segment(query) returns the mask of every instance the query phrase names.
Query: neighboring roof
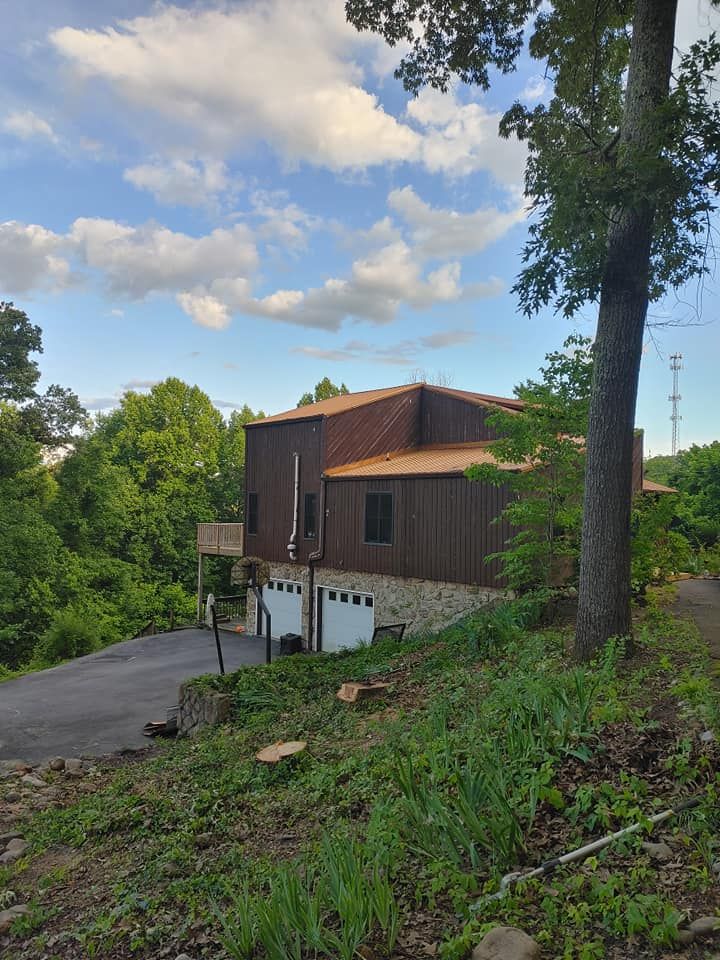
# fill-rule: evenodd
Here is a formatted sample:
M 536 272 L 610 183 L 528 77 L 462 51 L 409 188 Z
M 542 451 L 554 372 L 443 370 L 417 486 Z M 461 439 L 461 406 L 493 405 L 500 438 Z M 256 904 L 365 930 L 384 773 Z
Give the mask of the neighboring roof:
M 420 383 L 414 383 L 392 387 L 344 394 L 315 403 L 302 406 L 258 420 L 250 422 L 245 426 L 252 428 L 271 423 L 329 417 L 394 396 L 424 389 L 450 396 L 481 406 L 498 405 L 511 410 L 521 410 L 524 403 L 516 398 L 505 398 Z
M 642 493 L 678 493 L 677 489 L 667 486 L 651 480 L 643 476 L 642 485 Z
M 305 419 L 310 419 L 331 416 L 393 396 L 419 389 L 422 384 L 408 384 L 399 386 L 344 394 L 315 403 L 302 406 L 258 420 L 253 421 L 246 426 L 250 427 L 262 426 L 269 423 Z
M 328 478 L 338 477 L 344 478 L 445 475 L 462 475 L 468 467 L 474 464 L 494 464 L 502 470 L 513 471 L 523 471 L 531 469 L 529 464 L 498 463 L 487 448 L 489 442 L 452 445 L 428 445 L 409 450 L 392 453 L 370 460 L 347 464 L 327 470 L 325 474 Z

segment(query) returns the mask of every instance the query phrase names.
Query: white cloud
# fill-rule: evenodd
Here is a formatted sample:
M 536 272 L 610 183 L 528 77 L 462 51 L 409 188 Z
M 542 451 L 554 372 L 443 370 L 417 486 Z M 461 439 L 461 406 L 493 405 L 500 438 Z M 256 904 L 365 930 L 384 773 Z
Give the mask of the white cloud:
M 230 323 L 230 315 L 227 306 L 213 296 L 185 292 L 177 295 L 177 301 L 185 313 L 198 325 L 218 330 L 225 329 Z
M 193 160 L 177 159 L 165 161 L 156 158 L 153 162 L 130 167 L 124 171 L 123 178 L 139 189 L 150 191 L 159 203 L 170 205 L 180 205 L 199 207 L 218 204 L 220 196 L 233 187 L 225 163 L 217 160 Z
M 56 290 L 67 286 L 74 280 L 67 260 L 59 255 L 63 250 L 64 238 L 38 225 L 8 221 L 0 224 L 0 288 L 7 294 L 15 295 L 28 293 L 33 290 Z
M 121 390 L 126 391 L 142 389 L 151 389 L 162 381 L 155 379 L 153 380 L 133 378 L 126 383 L 121 384 Z
M 287 194 L 283 191 L 271 191 L 256 190 L 251 194 L 250 199 L 253 210 L 253 215 L 261 220 L 257 230 L 258 237 L 267 242 L 287 250 L 300 251 L 306 249 L 308 232 L 319 228 L 323 223 L 322 219 L 311 215 L 294 203 L 288 201 Z
M 529 78 L 520 94 L 521 99 L 529 101 L 541 100 L 550 87 L 544 77 L 537 75 Z
M 472 342 L 478 337 L 476 332 L 468 330 L 446 330 L 415 339 L 408 339 L 380 347 L 364 341 L 352 340 L 348 342 L 341 348 L 324 348 L 313 346 L 301 346 L 293 348 L 290 352 L 333 362 L 368 362 L 402 366 L 410 366 L 423 351 L 442 349 L 453 346 Z
M 430 172 L 438 172 L 457 177 L 480 171 L 488 171 L 501 186 L 517 189 L 522 185 L 526 154 L 526 146 L 515 139 L 504 140 L 499 137 L 498 126 L 501 115 L 487 110 L 481 103 L 473 102 L 462 105 L 453 94 L 446 95 L 426 87 L 407 107 L 407 116 L 421 127 L 423 134 L 419 149 L 421 160 Z
M 516 187 L 521 183 L 525 154 L 524 145 L 499 139 L 498 115 L 477 102 L 463 104 L 453 95 L 424 90 L 399 118 L 386 111 L 377 96 L 363 86 L 367 78 L 360 62 L 369 63 L 369 78 L 385 78 L 401 51 L 390 51 L 381 39 L 370 32 L 359 33 L 346 22 L 341 0 L 249 0 L 216 8 L 159 6 L 149 14 L 100 29 L 61 28 L 49 34 L 52 45 L 82 79 L 106 82 L 115 94 L 139 110 L 153 114 L 153 134 L 169 148 L 222 158 L 259 141 L 269 143 L 290 168 L 303 161 L 339 172 L 363 170 L 372 165 L 407 162 L 423 164 L 428 170 L 458 177 L 485 169 L 502 185 Z M 131 169 L 141 186 L 166 192 L 167 169 L 162 175 L 153 164 Z M 180 178 L 193 175 L 185 169 Z M 173 183 L 179 172 L 171 170 Z
M 144 110 L 151 110 L 168 121 L 168 136 L 180 126 L 209 148 L 225 149 L 263 138 L 291 162 L 306 161 L 339 170 L 361 168 L 369 164 L 402 160 L 417 150 L 418 134 L 385 112 L 376 97 L 362 88 L 362 72 L 351 57 L 363 47 L 380 48 L 379 38 L 359 34 L 346 23 L 342 4 L 315 0 L 290 4 L 277 0 L 267 0 L 219 9 L 186 9 L 170 6 L 102 30 L 64 28 L 51 32 L 50 39 L 56 50 L 74 66 L 78 75 L 105 79 L 120 96 Z
M 2 128 L 5 132 L 23 140 L 29 140 L 35 138 L 44 138 L 54 143 L 58 143 L 58 138 L 49 122 L 40 117 L 30 110 L 12 112 L 3 121 Z
M 137 227 L 129 227 L 107 219 L 79 218 L 72 225 L 69 238 L 82 260 L 91 268 L 101 272 L 113 292 L 138 300 L 153 292 L 184 292 L 200 284 L 208 284 L 217 278 L 242 278 L 257 267 L 257 253 L 251 232 L 244 224 L 238 224 L 230 229 L 217 229 L 204 236 L 194 237 L 154 224 Z
M 411 227 L 413 243 L 422 255 L 433 257 L 463 256 L 480 252 L 499 239 L 514 225 L 525 220 L 524 207 L 518 206 L 510 210 L 500 210 L 494 206 L 479 209 L 470 213 L 460 213 L 453 210 L 432 207 L 420 198 L 410 186 L 392 191 L 388 197 L 388 205 Z

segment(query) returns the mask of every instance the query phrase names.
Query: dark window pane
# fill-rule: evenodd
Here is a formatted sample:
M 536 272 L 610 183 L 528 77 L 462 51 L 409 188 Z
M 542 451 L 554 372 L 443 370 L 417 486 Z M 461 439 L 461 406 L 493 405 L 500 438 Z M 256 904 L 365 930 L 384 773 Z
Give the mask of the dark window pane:
M 277 586 L 277 590 L 281 592 L 284 590 L 284 586 L 283 582 L 278 582 Z
M 258 493 L 248 493 L 247 502 L 246 531 L 247 535 L 256 535 L 258 531 Z
M 346 593 L 341 593 L 340 596 L 340 600 L 343 604 L 348 602 L 348 594 Z
M 373 598 L 371 597 L 366 597 L 365 599 L 365 603 L 366 607 L 368 607 L 372 608 L 373 606 Z
M 361 603 L 361 597 L 357 595 L 353 595 L 353 604 L 356 605 L 360 605 Z
M 378 493 L 374 492 L 366 494 L 365 535 L 365 542 L 379 544 L 393 544 L 393 498 L 391 493 Z
M 329 600 L 332 601 L 336 601 L 337 597 L 336 591 L 329 591 Z
M 296 588 L 296 592 L 297 594 L 301 594 L 302 591 L 302 587 L 299 583 Z
M 304 538 L 309 539 L 315 539 L 317 536 L 317 495 L 314 493 L 306 493 L 304 499 Z
M 273 581 L 269 581 L 268 584 L 268 588 L 272 590 L 273 588 L 274 590 L 274 585 Z

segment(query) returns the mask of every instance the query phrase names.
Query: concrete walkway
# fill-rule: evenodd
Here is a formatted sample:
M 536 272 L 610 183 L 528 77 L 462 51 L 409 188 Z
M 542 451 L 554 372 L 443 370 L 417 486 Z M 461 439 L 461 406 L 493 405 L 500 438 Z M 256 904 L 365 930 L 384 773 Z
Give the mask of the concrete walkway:
M 706 579 L 693 579 L 677 582 L 678 591 L 674 609 L 678 615 L 691 617 L 695 622 L 701 634 L 709 645 L 711 657 L 713 661 L 712 675 L 715 683 L 720 685 L 720 580 Z
M 213 633 L 202 629 L 188 629 L 123 642 L 59 666 L 0 684 L 0 759 L 20 758 L 34 762 L 54 756 L 99 756 L 126 748 L 146 747 L 154 741 L 141 735 L 143 726 L 148 720 L 164 720 L 167 708 L 176 704 L 179 685 L 184 680 L 206 673 L 219 673 Z M 265 659 L 264 638 L 220 632 L 226 672 L 231 671 L 242 665 L 263 663 Z

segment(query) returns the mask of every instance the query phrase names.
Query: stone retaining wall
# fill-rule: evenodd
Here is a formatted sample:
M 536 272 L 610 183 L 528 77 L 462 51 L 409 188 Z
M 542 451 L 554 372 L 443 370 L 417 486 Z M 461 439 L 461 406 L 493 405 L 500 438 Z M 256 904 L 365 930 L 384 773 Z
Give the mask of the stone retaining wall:
M 434 632 L 447 626 L 483 604 L 509 595 L 507 590 L 483 586 L 376 574 L 317 567 L 315 575 L 316 586 L 361 593 L 371 593 L 374 598 L 375 626 L 406 622 L 406 634 Z M 302 583 L 302 634 L 307 637 L 309 613 L 308 566 L 290 563 L 271 563 L 270 578 Z M 254 595 L 249 591 L 247 607 L 247 630 L 256 633 L 256 607 Z
M 193 736 L 205 727 L 220 724 L 230 719 L 232 701 L 230 695 L 196 685 L 191 681 L 182 684 L 179 691 L 178 732 L 178 736 Z

